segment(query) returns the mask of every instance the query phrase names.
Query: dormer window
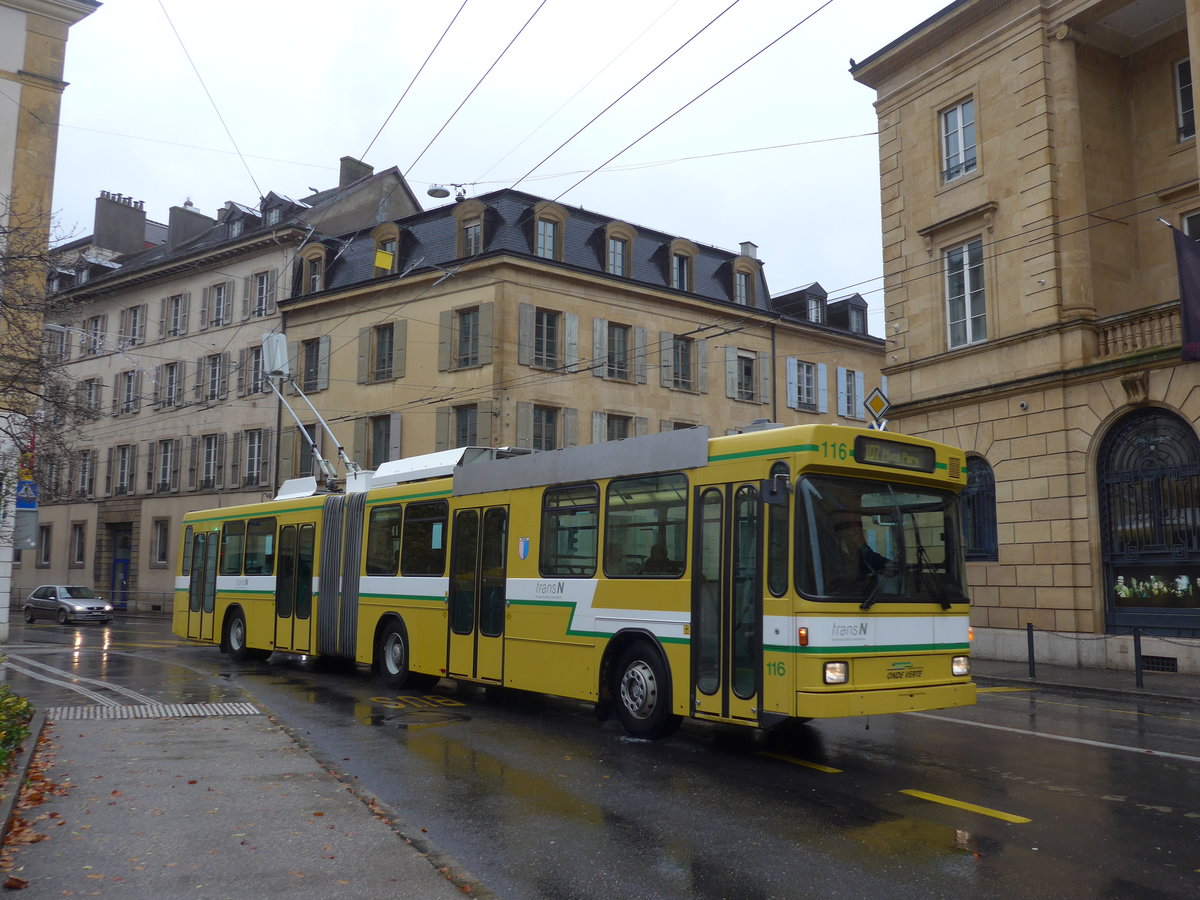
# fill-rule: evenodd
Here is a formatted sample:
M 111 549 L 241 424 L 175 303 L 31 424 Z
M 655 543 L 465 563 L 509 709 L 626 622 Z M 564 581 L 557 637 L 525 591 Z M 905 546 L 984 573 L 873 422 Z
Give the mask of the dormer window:
M 229 236 L 231 239 L 240 237 L 244 229 L 244 220 L 240 218 L 229 221 L 228 228 Z
M 265 212 L 265 224 L 269 226 L 277 225 L 281 221 L 282 215 L 282 208 L 277 206 L 269 209 Z
M 385 223 L 373 229 L 372 236 L 375 247 L 374 265 L 376 278 L 396 271 L 399 240 L 399 230 L 394 223 Z
M 486 206 L 478 200 L 473 199 L 457 202 L 452 210 L 457 223 L 456 254 L 459 258 L 473 256 L 482 253 L 488 236 L 485 232 L 485 216 Z
M 563 258 L 563 242 L 565 227 L 568 215 L 566 209 L 557 203 L 549 202 L 541 202 L 534 207 L 534 244 L 533 249 L 536 256 L 547 259 L 559 260 Z
M 605 256 L 604 261 L 605 271 L 609 274 L 625 277 L 630 277 L 632 264 L 631 253 L 637 234 L 634 228 L 624 223 L 615 222 L 609 224 L 605 229 Z
M 302 288 L 305 293 L 315 293 L 323 290 L 325 271 L 324 267 L 325 257 L 324 248 L 319 247 L 308 250 L 302 259 L 302 270 L 301 274 Z
M 669 246 L 669 283 L 672 288 L 682 291 L 694 291 L 694 262 L 698 252 L 696 245 L 684 239 L 674 239 Z

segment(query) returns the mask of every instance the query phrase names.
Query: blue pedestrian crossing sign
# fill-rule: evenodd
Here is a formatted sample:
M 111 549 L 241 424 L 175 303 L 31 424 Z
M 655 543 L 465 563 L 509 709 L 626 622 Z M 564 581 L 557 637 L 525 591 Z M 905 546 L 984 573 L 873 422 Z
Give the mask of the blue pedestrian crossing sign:
M 15 508 L 19 510 L 32 510 L 37 509 L 38 503 L 38 487 L 35 482 L 28 480 L 20 480 L 17 485 L 15 497 Z

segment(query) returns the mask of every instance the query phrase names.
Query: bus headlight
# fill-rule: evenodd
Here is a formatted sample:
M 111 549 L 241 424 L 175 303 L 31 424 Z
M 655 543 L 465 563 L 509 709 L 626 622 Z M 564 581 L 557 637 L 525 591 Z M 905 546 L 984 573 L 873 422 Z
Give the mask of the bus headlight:
M 956 656 L 952 658 L 952 674 L 956 676 L 965 676 L 970 674 L 970 658 L 967 656 Z
M 844 684 L 848 682 L 848 663 L 843 661 L 836 662 L 826 662 L 824 665 L 824 683 L 829 684 Z

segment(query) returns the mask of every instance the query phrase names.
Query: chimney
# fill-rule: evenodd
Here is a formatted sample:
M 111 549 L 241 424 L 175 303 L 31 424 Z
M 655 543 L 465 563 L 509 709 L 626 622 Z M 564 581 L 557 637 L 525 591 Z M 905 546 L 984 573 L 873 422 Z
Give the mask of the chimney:
M 747 241 L 740 244 L 740 251 L 742 256 L 752 259 L 757 259 L 757 245 L 752 242 Z
M 138 252 L 147 246 L 145 239 L 146 217 L 143 201 L 136 201 L 121 194 L 102 191 L 96 201 L 92 242 L 94 246 L 120 254 L 128 254 Z
M 188 240 L 202 233 L 216 224 L 215 220 L 199 212 L 188 199 L 182 207 L 176 206 L 171 207 L 169 212 L 167 243 L 168 249 L 173 249 Z
M 349 156 L 344 156 L 340 160 L 339 189 L 363 178 L 373 174 L 373 167 Z

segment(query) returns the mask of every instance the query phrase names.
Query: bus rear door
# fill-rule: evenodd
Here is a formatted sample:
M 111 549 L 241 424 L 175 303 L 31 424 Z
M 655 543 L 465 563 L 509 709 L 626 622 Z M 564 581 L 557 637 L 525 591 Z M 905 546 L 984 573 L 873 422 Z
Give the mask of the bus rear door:
M 275 600 L 275 649 L 296 653 L 309 653 L 312 648 L 312 629 L 313 565 L 315 534 L 315 526 L 311 524 L 289 525 L 280 527 Z
M 450 624 L 448 675 L 457 676 L 500 682 L 503 674 L 503 639 L 506 611 L 507 507 L 460 509 L 454 515 L 448 603 Z
M 759 571 L 761 534 L 757 485 L 748 483 L 697 487 L 693 570 L 692 661 L 694 708 L 696 716 L 757 721 L 758 715 L 762 650 L 762 606 Z
M 190 574 L 187 631 L 188 638 L 210 641 L 214 640 L 215 600 L 218 552 L 221 532 L 215 530 L 205 531 L 197 530 L 192 541 L 192 556 Z

